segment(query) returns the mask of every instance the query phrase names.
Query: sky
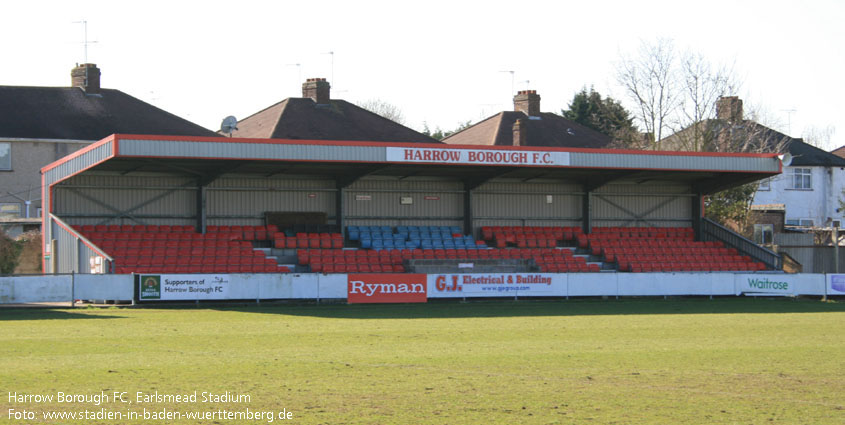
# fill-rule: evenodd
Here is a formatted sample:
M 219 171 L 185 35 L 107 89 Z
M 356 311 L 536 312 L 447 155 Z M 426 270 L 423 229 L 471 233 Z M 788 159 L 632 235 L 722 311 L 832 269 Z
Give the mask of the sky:
M 475 122 L 504 110 L 512 110 L 513 91 L 531 89 L 540 94 L 542 112 L 560 112 L 584 86 L 632 105 L 616 81 L 616 68 L 622 56 L 635 54 L 641 43 L 671 38 L 676 50 L 699 52 L 714 64 L 730 65 L 743 84 L 736 95 L 763 112 L 769 125 L 796 138 L 810 133 L 831 135 L 820 140 L 828 150 L 845 145 L 845 53 L 845 1 L 635 1 L 441 1 L 409 2 L 387 1 L 120 1 L 32 1 L 3 2 L 1 85 L 40 86 L 69 86 L 71 69 L 76 63 L 95 62 L 102 71 L 101 86 L 119 90 L 215 131 L 227 115 L 244 118 L 286 98 L 301 96 L 301 84 L 306 78 L 323 77 L 332 83 L 332 96 L 355 103 L 376 99 L 397 106 L 411 128 L 452 129 L 465 121 Z M 87 60 L 84 30 L 87 21 Z

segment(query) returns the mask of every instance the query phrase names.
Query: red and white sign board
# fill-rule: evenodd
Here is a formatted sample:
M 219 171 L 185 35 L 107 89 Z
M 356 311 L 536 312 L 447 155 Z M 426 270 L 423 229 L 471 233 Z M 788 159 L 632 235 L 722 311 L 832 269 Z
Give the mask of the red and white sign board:
M 348 303 L 423 303 L 427 302 L 427 275 L 423 274 L 348 274 L 347 279 L 347 297 Z
M 565 296 L 567 292 L 567 282 L 566 275 L 562 274 L 532 273 L 515 273 L 511 274 L 437 274 L 428 275 L 429 283 L 429 298 L 482 297 L 544 296 Z
M 474 149 L 454 149 L 420 148 L 409 147 L 405 148 L 391 147 L 386 147 L 386 160 L 392 162 L 432 163 L 447 164 L 480 165 L 548 166 L 570 166 L 570 157 L 568 152 L 528 151 L 512 150 Z

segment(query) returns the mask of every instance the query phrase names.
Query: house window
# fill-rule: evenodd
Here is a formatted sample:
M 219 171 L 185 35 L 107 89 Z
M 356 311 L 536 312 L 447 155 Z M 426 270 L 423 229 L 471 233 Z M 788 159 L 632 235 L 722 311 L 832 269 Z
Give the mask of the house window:
M 785 223 L 788 226 L 813 227 L 815 222 L 811 219 L 787 219 Z
M 0 217 L 12 218 L 17 217 L 21 217 L 21 203 L 0 203 Z
M 773 231 L 774 229 L 773 224 L 755 224 L 754 227 L 754 235 L 753 235 L 755 243 L 763 245 L 773 243 Z
M 762 180 L 758 183 L 758 190 L 761 191 L 770 191 L 771 189 L 771 180 L 772 179 L 769 178 Z
M 800 189 L 807 190 L 812 189 L 811 182 L 811 169 L 807 168 L 793 168 L 792 171 L 792 189 Z
M 0 170 L 12 170 L 11 163 L 11 143 L 0 143 Z
M 837 228 L 841 228 L 841 221 L 839 220 L 833 220 L 832 223 L 832 227 Z

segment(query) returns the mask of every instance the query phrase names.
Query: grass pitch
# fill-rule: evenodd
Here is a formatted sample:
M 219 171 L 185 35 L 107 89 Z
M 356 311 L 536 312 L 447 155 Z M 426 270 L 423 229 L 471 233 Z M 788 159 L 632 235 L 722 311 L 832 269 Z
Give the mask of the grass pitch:
M 845 424 L 845 303 L 810 300 L 724 298 L 715 300 L 697 299 L 653 299 L 438 303 L 415 305 L 296 305 L 52 310 L 0 309 L 0 423 L 131 423 L 216 424 L 265 423 L 269 420 L 190 419 L 154 420 L 132 419 L 42 420 L 45 411 L 179 412 L 272 411 L 275 423 L 335 424 Z M 84 395 L 125 392 L 133 404 L 117 402 L 13 402 L 7 394 L 59 394 Z M 249 395 L 249 402 L 186 402 L 136 403 L 137 392 L 156 393 L 163 394 L 216 394 Z M 17 420 L 8 416 L 8 409 L 35 411 L 39 420 Z M 278 419 L 282 409 L 292 413 L 292 419 Z

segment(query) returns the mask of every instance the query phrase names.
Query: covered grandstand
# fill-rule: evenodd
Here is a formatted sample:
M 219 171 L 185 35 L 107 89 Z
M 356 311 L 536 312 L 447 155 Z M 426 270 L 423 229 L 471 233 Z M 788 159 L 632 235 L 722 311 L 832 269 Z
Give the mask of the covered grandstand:
M 438 144 L 114 135 L 43 168 L 45 273 L 425 273 L 520 272 L 558 273 L 759 271 L 781 269 L 780 257 L 703 218 L 703 196 L 780 173 L 782 164 L 774 154 L 727 154 L 513 147 L 446 146 Z

